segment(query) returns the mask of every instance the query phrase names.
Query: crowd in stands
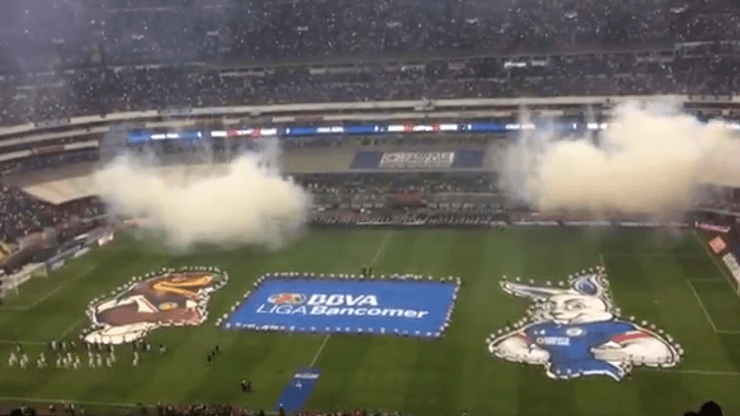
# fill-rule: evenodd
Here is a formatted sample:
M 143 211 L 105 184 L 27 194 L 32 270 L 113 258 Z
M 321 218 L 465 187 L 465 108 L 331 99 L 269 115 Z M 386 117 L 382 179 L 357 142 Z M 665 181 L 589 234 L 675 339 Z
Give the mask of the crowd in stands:
M 156 416 L 265 416 L 266 412 L 263 410 L 256 410 L 249 407 L 228 405 L 216 403 L 200 404 L 188 406 L 180 406 L 158 405 L 156 409 Z M 310 411 L 302 411 L 290 414 L 297 416 L 401 416 L 401 413 L 395 412 L 369 412 L 363 409 L 357 409 L 352 411 L 346 410 L 340 410 L 328 412 Z M 288 413 L 279 410 L 278 415 L 283 416 Z M 272 411 L 268 413 L 274 414 Z
M 64 213 L 55 210 L 53 205 L 37 199 L 17 188 L 9 186 L 4 186 L 0 185 L 0 210 L 3 214 L 0 218 L 0 238 L 5 241 L 13 242 L 24 236 L 34 232 L 42 231 L 45 227 L 52 226 L 63 219 Z
M 311 69 L 305 66 L 279 68 L 255 76 L 230 76 L 225 71 L 209 70 L 193 66 L 102 68 L 71 70 L 48 81 L 29 79 L 16 87 L 8 80 L 0 82 L 0 125 L 66 120 L 76 115 L 102 115 L 117 112 L 155 109 L 173 111 L 185 108 L 311 102 L 337 102 L 400 99 L 426 99 L 537 96 L 680 94 L 726 96 L 740 92 L 740 44 L 724 56 L 709 52 L 695 57 L 680 56 L 640 58 L 638 53 L 601 54 L 591 53 L 575 56 L 552 56 L 539 61 L 529 59 L 519 62 L 523 67 L 510 67 L 510 58 L 488 58 L 468 59 L 454 63 L 448 60 L 427 62 L 408 66 L 355 66 L 347 74 L 312 74 Z M 461 69 L 450 70 L 451 65 Z
M 295 180 L 314 195 L 388 194 L 420 192 L 424 194 L 439 193 L 490 193 L 497 192 L 496 177 L 495 172 L 411 172 L 407 173 L 399 172 L 382 172 L 378 173 L 309 174 L 295 175 Z
M 34 170 L 53 169 L 81 162 L 94 162 L 100 160 L 100 154 L 97 149 L 92 150 L 73 151 L 57 154 L 40 156 L 35 156 L 12 160 L 4 162 L 0 162 L 0 176 L 21 173 Z
M 306 59 L 432 52 L 493 50 L 500 51 L 588 44 L 615 45 L 717 40 L 740 35 L 738 17 L 723 0 L 688 1 L 682 0 L 586 0 L 579 1 L 511 0 L 494 2 L 477 0 L 385 0 L 365 3 L 346 0 L 311 2 L 244 0 L 82 0 L 74 2 L 52 0 L 54 7 L 49 7 L 49 0 L 9 0 L 12 11 L 7 16 L 2 57 L 10 57 L 15 51 L 11 42 L 38 51 L 21 62 L 4 62 L 4 67 L 28 67 L 43 62 L 44 57 L 53 56 L 52 62 L 66 65 L 87 61 L 106 60 L 117 64 L 126 63 L 219 60 L 269 61 L 301 58 Z
M 0 125 L 65 119 L 82 114 L 105 114 L 122 111 L 250 104 L 428 98 L 636 94 L 676 93 L 726 95 L 740 91 L 740 18 L 719 1 L 692 2 L 619 0 L 572 2 L 525 0 L 499 2 L 439 0 L 387 0 L 369 3 L 329 0 L 324 2 L 236 1 L 128 0 L 83 1 L 87 6 L 70 18 L 70 5 L 59 3 L 54 11 L 30 5 L 48 0 L 27 0 L 29 5 L 17 4 L 18 13 L 30 8 L 26 24 L 16 20 L 0 39 L 6 53 L 0 52 Z M 22 50 L 9 50 L 11 41 L 54 55 L 58 70 L 32 70 L 30 56 Z M 216 69 L 207 62 L 259 62 L 289 58 L 290 65 L 267 65 L 241 72 L 230 69 Z M 347 65 L 315 61 L 337 56 L 385 56 L 385 60 L 372 59 Z M 69 21 L 69 26 L 38 27 L 58 14 L 58 21 Z M 452 51 L 470 51 L 467 58 L 454 59 Z M 51 51 L 38 45 L 45 42 L 57 45 Z M 389 63 L 389 53 L 406 54 Z M 19 30 L 28 26 L 34 41 Z M 526 57 L 503 58 L 516 53 Z M 677 45 L 689 41 L 708 43 Z
M 249 407 L 218 403 L 210 403 L 187 405 L 177 405 L 159 404 L 155 406 L 148 406 L 140 405 L 132 410 L 124 412 L 107 410 L 102 412 L 87 409 L 73 403 L 66 403 L 62 405 L 50 405 L 48 409 L 38 409 L 31 406 L 24 405 L 10 413 L 13 416 L 57 415 L 63 414 L 73 416 L 77 415 L 86 416 L 104 415 L 109 416 L 130 416 L 134 415 L 141 416 L 263 416 L 276 413 Z M 296 413 L 278 412 L 279 416 L 290 414 L 296 416 L 403 416 L 398 412 L 376 411 L 369 411 L 362 409 L 350 410 L 340 410 L 325 412 L 304 410 Z
M 54 227 L 76 218 L 87 218 L 97 216 L 105 212 L 105 205 L 99 198 L 88 198 L 59 205 L 55 205 L 41 200 L 13 186 L 0 185 L 0 240 L 11 243 L 16 243 L 22 238 L 30 234 L 42 231 L 48 227 Z

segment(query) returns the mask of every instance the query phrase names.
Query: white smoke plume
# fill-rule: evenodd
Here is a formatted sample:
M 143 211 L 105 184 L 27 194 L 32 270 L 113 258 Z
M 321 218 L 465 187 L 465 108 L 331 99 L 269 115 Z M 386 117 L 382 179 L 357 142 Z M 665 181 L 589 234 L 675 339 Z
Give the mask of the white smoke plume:
M 302 229 L 311 203 L 310 195 L 290 179 L 282 177 L 277 170 L 262 165 L 260 156 L 256 154 L 243 154 L 228 165 L 205 165 L 186 174 L 187 168 L 180 166 L 173 168 L 156 167 L 143 159 L 130 156 L 120 156 L 94 174 L 94 180 L 101 194 L 116 213 L 142 215 L 148 218 L 147 227 L 163 232 L 169 247 L 175 249 L 186 249 L 195 243 L 232 244 L 251 244 L 277 248 L 289 241 Z
M 721 122 L 704 123 L 666 103 L 639 104 L 633 103 L 617 107 L 607 129 L 576 138 L 552 127 L 522 130 L 518 140 L 505 151 L 502 181 L 505 189 L 542 211 L 586 211 L 599 215 L 613 212 L 651 214 L 658 216 L 670 216 L 684 211 L 696 201 L 697 191 L 705 184 L 740 185 L 740 148 L 732 137 L 733 133 Z M 522 124 L 530 123 L 525 119 Z

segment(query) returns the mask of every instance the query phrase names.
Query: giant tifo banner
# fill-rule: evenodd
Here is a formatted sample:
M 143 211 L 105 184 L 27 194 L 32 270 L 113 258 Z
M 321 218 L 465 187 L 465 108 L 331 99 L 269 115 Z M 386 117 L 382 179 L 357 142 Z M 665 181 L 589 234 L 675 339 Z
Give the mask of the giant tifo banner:
M 262 276 L 255 291 L 246 293 L 244 300 L 234 307 L 221 326 L 226 329 L 324 333 L 359 333 L 380 335 L 384 334 L 431 338 L 439 337 L 447 326 L 460 281 L 394 278 L 354 279 L 347 275 L 328 277 L 312 277 L 306 274 L 281 274 Z
M 403 169 L 426 168 L 449 168 L 453 165 L 455 157 L 455 152 L 394 152 L 390 153 L 384 153 L 378 165 L 380 169 Z

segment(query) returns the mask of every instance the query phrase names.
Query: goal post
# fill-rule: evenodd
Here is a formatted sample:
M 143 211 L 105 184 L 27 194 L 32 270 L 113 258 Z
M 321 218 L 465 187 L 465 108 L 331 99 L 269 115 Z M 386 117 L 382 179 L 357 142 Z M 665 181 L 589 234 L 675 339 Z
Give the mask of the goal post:
M 48 270 L 45 263 L 32 263 L 34 264 L 29 264 L 19 271 L 10 275 L 4 275 L 2 278 L 2 285 L 0 297 L 5 298 L 19 294 L 19 289 L 22 284 L 35 277 L 48 277 Z
M 48 269 L 46 263 L 37 263 L 32 265 L 30 266 L 32 266 L 29 271 L 30 274 L 32 278 L 37 277 L 48 277 Z

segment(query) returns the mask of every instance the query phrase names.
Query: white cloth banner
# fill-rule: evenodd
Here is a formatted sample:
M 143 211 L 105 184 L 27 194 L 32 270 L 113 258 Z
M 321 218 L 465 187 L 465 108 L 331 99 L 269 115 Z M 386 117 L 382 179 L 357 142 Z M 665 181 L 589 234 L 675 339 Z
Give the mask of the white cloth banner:
M 393 152 L 391 153 L 384 153 L 379 164 L 379 168 L 402 168 L 406 169 L 411 168 L 447 168 L 451 167 L 454 161 L 455 152 Z

